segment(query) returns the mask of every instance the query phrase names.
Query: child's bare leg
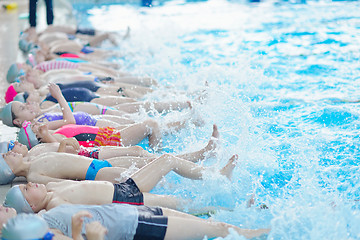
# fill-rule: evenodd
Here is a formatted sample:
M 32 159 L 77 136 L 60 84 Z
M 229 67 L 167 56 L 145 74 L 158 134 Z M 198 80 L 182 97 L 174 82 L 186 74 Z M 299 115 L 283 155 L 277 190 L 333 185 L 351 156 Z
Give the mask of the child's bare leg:
M 191 103 L 187 101 L 183 101 L 181 102 L 140 102 L 127 103 L 116 105 L 112 105 L 112 106 L 121 111 L 132 113 L 138 112 L 141 108 L 145 109 L 145 111 L 150 111 L 148 110 L 154 109 L 160 112 L 174 110 L 181 110 L 185 108 L 191 107 Z
M 158 84 L 156 80 L 148 77 L 139 77 L 128 76 L 124 77 L 119 77 L 115 79 L 115 82 L 122 83 L 134 84 L 137 85 L 147 87 L 153 86 L 157 86 Z
M 108 127 L 110 126 L 116 129 L 123 129 L 129 125 L 127 124 L 121 124 L 105 119 L 98 119 L 95 126 L 100 127 Z
M 111 121 L 121 125 L 132 124 L 136 123 L 135 122 L 134 120 L 124 117 L 122 117 L 111 115 L 101 115 L 101 119 L 103 119 Z
M 112 106 L 120 104 L 136 102 L 136 100 L 129 98 L 117 96 L 101 96 L 103 97 L 95 98 L 92 101 L 91 99 L 91 103 L 94 103 L 103 105 L 108 106 Z
M 78 104 L 74 107 L 74 112 L 78 112 L 79 111 L 88 113 L 94 115 L 99 115 L 99 110 L 97 106 L 91 103 L 87 102 L 82 102 L 84 103 Z
M 122 147 L 114 146 L 101 146 L 100 148 L 99 155 L 99 159 L 107 159 L 115 157 L 126 156 L 149 157 L 151 157 L 155 156 L 142 148 L 143 147 L 137 146 Z
M 99 34 L 93 37 L 88 41 L 90 47 L 91 46 L 93 47 L 99 45 L 101 43 L 105 40 L 109 38 L 109 34 L 107 33 L 101 33 L 103 34 Z
M 115 157 L 107 159 L 107 160 L 112 166 L 116 167 L 129 168 L 134 165 L 138 168 L 141 168 L 150 163 L 153 159 L 153 158 L 146 157 L 130 156 L 117 156 L 119 157 Z
M 136 123 L 125 128 L 121 130 L 122 144 L 125 146 L 135 145 L 148 136 L 149 138 L 149 143 L 150 147 L 154 148 L 158 148 L 161 147 L 161 133 L 158 125 L 156 121 L 152 119 L 148 119 L 141 123 Z
M 120 87 L 121 88 L 126 89 L 138 92 L 140 94 L 144 95 L 148 93 L 153 92 L 153 89 L 148 87 L 141 86 L 136 84 L 122 83 L 117 82 L 113 84 L 113 87 L 119 90 Z M 119 93 L 122 90 L 120 89 Z
M 189 161 L 196 162 L 204 159 L 206 153 L 210 153 L 214 151 L 215 150 L 217 145 L 216 142 L 218 141 L 219 135 L 217 125 L 214 124 L 213 126 L 213 130 L 212 135 L 207 145 L 202 149 L 201 150 L 190 153 L 183 154 L 179 155 L 177 155 L 177 157 L 185 159 Z
M 193 219 L 197 219 L 198 218 L 192 215 L 180 212 L 178 211 L 187 211 L 193 213 L 206 213 L 212 211 L 214 211 L 214 207 L 207 207 L 192 209 L 194 208 L 188 207 L 191 202 L 191 200 L 179 198 L 174 196 L 162 195 L 153 194 L 144 192 L 143 194 L 144 200 L 144 204 L 148 206 L 159 206 L 161 207 L 163 211 L 163 215 L 168 216 L 176 216 Z
M 121 174 L 127 170 L 127 168 L 117 167 L 105 167 L 101 169 L 100 169 L 96 175 L 95 180 L 98 181 L 108 181 L 114 183 L 122 182 L 126 180 L 127 179 L 121 179 Z M 85 180 L 85 177 L 84 178 Z
M 229 179 L 231 179 L 232 175 L 232 173 L 235 167 L 237 162 L 238 156 L 237 154 L 236 154 L 232 156 L 229 160 L 225 167 L 223 167 L 220 171 L 221 174 L 225 176 Z
M 214 222 L 198 218 L 199 219 L 192 219 L 184 217 L 172 216 L 168 216 L 168 225 L 165 237 L 165 240 L 169 239 L 173 240 L 182 239 L 190 239 L 195 240 L 197 239 L 202 240 L 205 236 L 209 238 L 222 237 L 226 237 L 229 233 L 229 228 L 234 229 L 238 234 L 242 235 L 248 239 L 256 237 L 269 233 L 270 229 L 243 229 L 226 223 L 220 222 Z
M 179 209 L 179 207 L 187 205 L 189 202 L 189 201 L 184 199 L 178 198 L 174 196 L 162 195 L 158 195 L 145 192 L 143 192 L 144 204 L 144 205 L 149 206 L 158 206 L 171 209 Z
M 152 190 L 163 177 L 171 171 L 173 171 L 182 176 L 188 178 L 197 180 L 202 179 L 202 173 L 206 168 L 198 165 L 194 163 L 174 156 L 169 154 L 165 154 L 160 157 L 152 161 L 148 164 L 137 171 L 131 177 L 135 182 L 139 188 L 143 192 L 148 192 Z M 230 164 L 235 166 L 234 159 L 230 159 L 229 162 L 221 171 L 222 174 L 228 177 L 231 173 L 234 167 L 233 166 L 231 170 L 229 166 Z

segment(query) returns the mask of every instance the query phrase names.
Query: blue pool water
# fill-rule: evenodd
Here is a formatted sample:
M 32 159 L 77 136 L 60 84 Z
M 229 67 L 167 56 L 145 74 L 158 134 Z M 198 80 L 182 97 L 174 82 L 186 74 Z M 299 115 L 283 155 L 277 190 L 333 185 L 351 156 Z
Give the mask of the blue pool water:
M 303 4 L 268 2 L 257 4 L 235 1 L 211 0 L 207 1 L 168 1 L 159 3 L 152 8 L 142 8 L 134 4 L 111 4 L 94 6 L 75 4 L 75 9 L 88 8 L 87 14 L 77 14 L 79 23 L 85 26 L 93 26 L 98 29 L 123 32 L 129 25 L 131 29 L 131 38 L 116 48 L 106 42 L 103 47 L 119 51 L 122 56 L 111 60 L 123 64 L 123 69 L 136 74 L 146 74 L 159 80 L 162 85 L 188 92 L 202 91 L 207 81 L 207 100 L 201 104 L 195 104 L 192 112 L 173 113 L 166 116 L 167 120 L 182 118 L 188 115 L 203 119 L 205 125 L 199 127 L 191 124 L 179 132 L 165 137 L 165 145 L 168 152 L 181 153 L 196 150 L 206 145 L 213 123 L 218 124 L 221 134 L 221 145 L 217 150 L 218 158 L 211 158 L 199 163 L 219 170 L 235 152 L 240 157 L 231 182 L 213 171 L 207 172 L 204 181 L 192 181 L 170 174 L 154 189 L 154 193 L 172 194 L 193 199 L 196 206 L 219 206 L 232 208 L 233 212 L 219 210 L 212 218 L 247 228 L 272 227 L 269 239 L 360 239 L 360 211 L 358 201 L 360 197 L 360 171 L 359 104 L 360 94 L 359 90 L 360 26 L 359 2 L 344 2 L 314 1 Z M 154 100 L 180 100 L 195 97 L 161 88 L 147 98 Z M 254 208 L 246 208 L 246 201 L 252 193 L 256 194 L 256 205 L 266 203 L 271 208 L 260 211 Z M 243 239 L 232 232 L 227 239 Z M 155 115 L 160 121 L 165 122 L 161 116 Z

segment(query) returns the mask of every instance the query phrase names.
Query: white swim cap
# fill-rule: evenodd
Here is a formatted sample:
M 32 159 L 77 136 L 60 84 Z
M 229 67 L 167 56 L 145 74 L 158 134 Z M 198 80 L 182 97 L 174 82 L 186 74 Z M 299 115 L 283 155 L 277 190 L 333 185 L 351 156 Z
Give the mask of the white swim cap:
M 49 230 L 48 225 L 44 219 L 39 216 L 32 214 L 28 214 L 22 213 L 8 220 L 8 221 L 4 226 L 2 230 L 2 240 L 32 240 L 36 239 L 51 240 L 54 235 Z
M 17 212 L 18 213 L 34 213 L 31 207 L 20 190 L 19 185 L 15 186 L 13 186 L 13 187 L 9 189 L 6 195 L 5 200 L 3 205 L 7 207 L 11 207 L 15 209 Z

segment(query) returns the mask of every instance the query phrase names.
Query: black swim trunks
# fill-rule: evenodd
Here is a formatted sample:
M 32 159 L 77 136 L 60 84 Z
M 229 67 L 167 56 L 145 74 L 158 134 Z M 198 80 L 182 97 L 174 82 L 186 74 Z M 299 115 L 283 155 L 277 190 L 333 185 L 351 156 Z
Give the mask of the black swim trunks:
M 143 195 L 137 186 L 133 179 L 129 178 L 126 182 L 117 184 L 114 184 L 114 188 L 113 203 L 122 203 L 136 205 L 143 205 Z
M 139 215 L 138 220 L 138 226 L 135 233 L 134 240 L 140 240 L 144 239 L 155 240 L 163 240 L 165 236 L 167 228 L 168 218 L 164 216 L 161 208 L 157 207 L 137 206 L 138 211 Z

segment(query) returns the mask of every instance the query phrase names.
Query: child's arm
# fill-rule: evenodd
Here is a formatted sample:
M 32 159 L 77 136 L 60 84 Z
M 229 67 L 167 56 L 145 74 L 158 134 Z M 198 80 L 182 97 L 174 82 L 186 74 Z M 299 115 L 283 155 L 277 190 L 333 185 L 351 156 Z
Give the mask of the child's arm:
M 72 219 L 72 238 L 75 240 L 84 240 L 84 238 L 82 236 L 82 229 L 84 218 L 85 217 L 91 218 L 93 216 L 87 211 L 80 211 L 72 216 L 71 221 Z
M 29 176 L 27 178 L 28 181 L 37 183 L 42 184 L 46 184 L 50 182 L 61 182 L 65 180 L 60 178 L 55 178 L 43 175 L 36 173 L 32 173 L 34 174 L 29 174 Z
M 64 139 L 60 142 L 59 147 L 57 152 L 66 152 L 66 148 L 67 146 L 71 146 L 75 151 L 79 151 L 80 147 L 80 146 L 78 142 L 75 138 L 67 138 L 65 139 Z
M 59 87 L 59 86 L 54 83 L 50 83 L 49 86 L 49 90 L 51 94 L 58 102 L 62 111 L 63 115 L 63 119 L 61 120 L 53 121 L 48 123 L 48 128 L 52 130 L 57 129 L 65 125 L 70 124 L 76 124 L 76 122 L 72 112 Z

